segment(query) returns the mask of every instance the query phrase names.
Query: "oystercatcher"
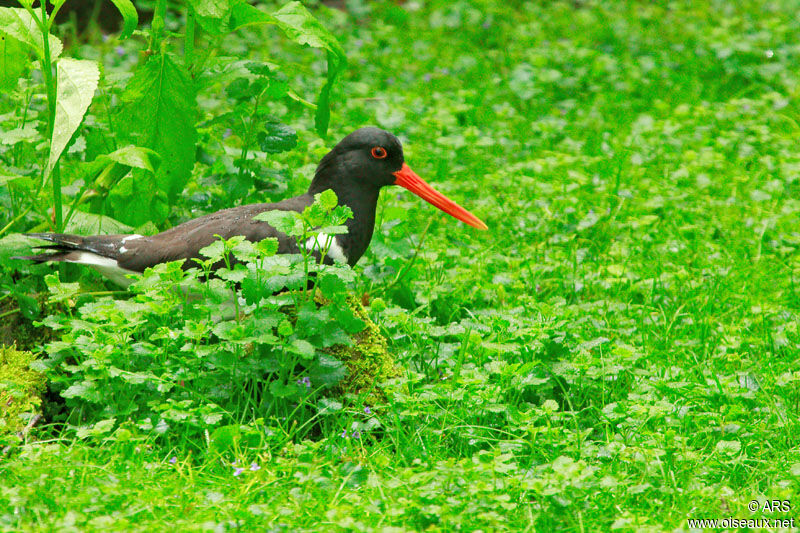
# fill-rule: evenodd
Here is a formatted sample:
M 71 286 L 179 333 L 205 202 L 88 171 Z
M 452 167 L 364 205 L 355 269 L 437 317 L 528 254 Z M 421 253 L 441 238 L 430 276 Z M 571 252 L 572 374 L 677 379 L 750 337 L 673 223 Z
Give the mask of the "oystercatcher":
M 156 264 L 183 259 L 185 269 L 192 266 L 191 259 L 200 257 L 199 251 L 220 237 L 243 236 L 253 243 L 270 237 L 278 239 L 278 253 L 299 253 L 297 241 L 262 221 L 254 220 L 255 215 L 269 210 L 300 211 L 313 203 L 315 194 L 331 189 L 336 193 L 339 203 L 352 209 L 353 217 L 345 223 L 349 232 L 329 237 L 328 258 L 354 266 L 361 257 L 370 243 L 374 228 L 377 202 L 381 188 L 390 185 L 400 185 L 447 213 L 473 227 L 484 230 L 488 227 L 478 218 L 428 185 L 405 163 L 401 143 L 393 134 L 375 127 L 364 127 L 347 136 L 321 159 L 307 193 L 275 203 L 262 203 L 230 208 L 194 219 L 152 236 L 132 235 L 107 235 L 85 236 L 51 233 L 32 233 L 27 236 L 55 243 L 38 247 L 48 249 L 49 253 L 15 258 L 40 262 L 70 262 L 91 266 L 108 278 L 124 287 L 133 282 L 127 274 L 140 273 Z M 309 242 L 304 245 L 319 257 L 319 244 Z

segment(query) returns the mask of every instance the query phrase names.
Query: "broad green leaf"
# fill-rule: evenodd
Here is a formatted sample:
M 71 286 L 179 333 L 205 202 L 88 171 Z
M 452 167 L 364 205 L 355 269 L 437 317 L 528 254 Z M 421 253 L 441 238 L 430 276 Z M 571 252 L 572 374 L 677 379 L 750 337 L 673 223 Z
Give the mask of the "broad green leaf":
M 209 438 L 211 448 L 218 452 L 222 452 L 234 446 L 234 444 L 241 438 L 241 432 L 238 425 L 226 425 L 215 429 L 211 434 Z
M 23 184 L 26 182 L 30 182 L 30 178 L 26 176 L 2 175 L 0 175 L 0 187 L 5 186 L 9 184 L 18 183 Z
M 323 397 L 319 399 L 317 403 L 320 415 L 324 415 L 331 414 L 341 411 L 343 408 L 343 404 L 336 400 Z
M 31 142 L 39 139 L 39 134 L 34 123 L 29 123 L 22 127 L 19 127 L 3 132 L 2 138 L 0 138 L 0 144 L 13 145 L 19 142 Z
M 133 4 L 130 0 L 111 0 L 114 5 L 116 6 L 123 18 L 123 27 L 119 38 L 124 39 L 130 36 L 136 28 L 138 24 L 138 14 Z
M 271 153 L 278 153 L 291 150 L 297 145 L 297 134 L 294 129 L 284 124 L 270 122 L 265 125 L 265 130 L 258 133 L 258 140 L 261 148 L 264 152 Z
M 0 264 L 8 264 L 10 257 L 20 255 L 30 255 L 32 247 L 42 243 L 41 241 L 33 239 L 21 234 L 10 234 L 0 238 Z
M 67 283 L 61 282 L 57 273 L 55 274 L 49 274 L 45 276 L 45 282 L 51 295 L 48 301 L 55 302 L 59 302 L 72 299 L 80 292 L 80 284 L 77 282 Z
M 31 48 L 41 60 L 44 56 L 44 48 L 42 34 L 36 22 L 26 10 L 22 8 L 14 8 L 0 7 L 0 32 L 8 35 L 16 39 L 23 44 Z M 56 37 L 52 35 L 48 35 L 48 41 L 51 60 L 55 60 L 61 53 L 63 49 L 61 41 Z
M 99 70 L 96 62 L 89 60 L 79 60 L 68 58 L 63 58 L 58 62 L 57 71 L 58 84 L 55 117 L 49 157 L 45 175 L 48 176 L 70 139 L 80 125 L 91 102 L 99 80 Z
M 192 0 L 191 4 L 194 9 L 198 22 L 204 31 L 212 35 L 221 35 L 227 31 L 228 27 L 228 23 L 231 13 L 231 6 L 229 0 Z
M 277 398 L 286 398 L 292 396 L 296 394 L 298 390 L 297 386 L 290 384 L 285 384 L 282 382 L 277 380 L 271 382 L 269 388 L 271 394 Z
M 123 128 L 122 137 L 133 144 L 153 149 L 162 157 L 152 185 L 165 194 L 169 204 L 173 203 L 188 181 L 195 161 L 195 144 L 197 135 L 195 125 L 197 111 L 196 106 L 195 88 L 184 67 L 178 64 L 168 55 L 152 56 L 145 65 L 140 67 L 129 82 L 122 96 L 123 108 L 118 122 Z M 157 198 L 155 191 L 147 190 L 139 184 L 129 184 L 128 189 L 132 194 L 134 190 L 146 192 L 146 198 Z M 152 212 L 156 224 L 166 219 L 167 211 L 160 208 Z M 120 201 L 124 198 L 123 191 L 116 191 Z M 141 203 L 146 204 L 145 199 L 136 198 Z
M 154 174 L 160 163 L 161 159 L 157 152 L 147 148 L 139 147 L 129 145 L 103 156 L 98 157 L 98 159 L 105 158 L 119 164 L 135 168 L 146 170 Z
M 346 58 L 343 48 L 334 36 L 299 2 L 290 2 L 277 11 L 273 13 L 274 19 L 287 36 L 300 44 L 326 50 L 328 66 L 327 79 L 319 94 L 315 116 L 315 126 L 318 133 L 322 136 L 326 135 L 330 117 L 330 93 L 334 82 L 338 74 L 344 67 L 346 63 Z
M 40 312 L 40 307 L 38 301 L 33 296 L 18 292 L 13 293 L 21 312 L 23 316 L 29 320 L 32 320 L 38 317 Z
M 134 228 L 119 221 L 109 216 L 79 211 L 74 211 L 70 219 L 65 226 L 64 232 L 83 235 L 106 234 L 119 234 L 132 233 Z M 65 207 L 65 215 L 67 210 Z
M 126 146 L 108 154 L 101 154 L 93 161 L 84 165 L 83 173 L 85 182 L 97 190 L 106 191 L 111 189 L 126 175 L 134 168 L 141 169 L 150 173 L 154 173 L 160 163 L 160 156 L 152 150 L 146 148 L 131 146 Z
M 15 88 L 20 78 L 27 70 L 30 66 L 29 55 L 18 40 L 8 35 L 0 33 L 0 89 L 8 90 Z
M 272 24 L 276 23 L 275 19 L 270 14 L 260 10 L 256 7 L 251 5 L 244 1 L 237 1 L 232 7 L 231 11 L 230 26 L 231 31 L 233 31 L 247 25 L 260 24 Z
M 109 193 L 107 203 L 114 217 L 125 223 L 135 226 L 140 226 L 150 221 L 159 223 L 164 221 L 168 216 L 170 203 L 166 194 L 154 175 L 141 169 L 134 169 L 131 173 L 122 178 L 119 182 Z
M 277 24 L 289 38 L 301 44 L 330 51 L 333 55 L 333 61 L 343 65 L 346 61 L 343 48 L 334 36 L 298 1 L 288 3 L 272 14 Z

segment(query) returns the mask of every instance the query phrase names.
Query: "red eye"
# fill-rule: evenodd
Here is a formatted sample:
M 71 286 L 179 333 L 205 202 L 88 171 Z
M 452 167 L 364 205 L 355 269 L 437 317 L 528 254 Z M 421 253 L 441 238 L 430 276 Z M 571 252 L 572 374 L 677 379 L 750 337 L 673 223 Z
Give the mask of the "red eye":
M 378 159 L 382 159 L 386 158 L 388 154 L 386 150 L 382 147 L 378 146 L 371 148 L 371 154 L 374 158 Z

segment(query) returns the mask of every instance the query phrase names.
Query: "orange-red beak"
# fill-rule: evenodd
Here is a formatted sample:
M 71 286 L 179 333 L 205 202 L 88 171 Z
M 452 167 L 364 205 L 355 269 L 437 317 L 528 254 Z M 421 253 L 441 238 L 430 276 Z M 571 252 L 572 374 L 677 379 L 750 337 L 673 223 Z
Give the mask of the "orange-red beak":
M 483 230 L 489 229 L 485 223 L 469 212 L 434 189 L 421 178 L 404 162 L 401 169 L 393 174 L 396 178 L 395 184 L 403 187 L 440 209 L 445 212 L 473 227 Z

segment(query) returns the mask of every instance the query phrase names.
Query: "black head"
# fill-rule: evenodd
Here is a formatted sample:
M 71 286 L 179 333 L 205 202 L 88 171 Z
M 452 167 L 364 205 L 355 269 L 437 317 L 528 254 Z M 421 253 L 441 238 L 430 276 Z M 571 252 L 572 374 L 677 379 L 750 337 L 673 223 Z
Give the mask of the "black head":
M 384 186 L 394 184 L 397 178 L 393 173 L 401 170 L 404 160 L 402 146 L 398 138 L 387 131 L 374 127 L 364 127 L 353 132 L 340 141 L 321 161 L 317 169 L 314 181 L 324 182 L 328 187 L 344 181 L 363 189 L 378 189 Z
M 367 203 L 374 210 L 380 188 L 390 185 L 400 185 L 442 210 L 476 228 L 486 229 L 486 225 L 476 217 L 435 190 L 405 164 L 401 142 L 392 134 L 377 127 L 363 127 L 344 138 L 321 160 L 308 192 L 314 194 L 330 188 L 336 192 L 340 200 L 348 205 L 355 211 L 355 202 Z

